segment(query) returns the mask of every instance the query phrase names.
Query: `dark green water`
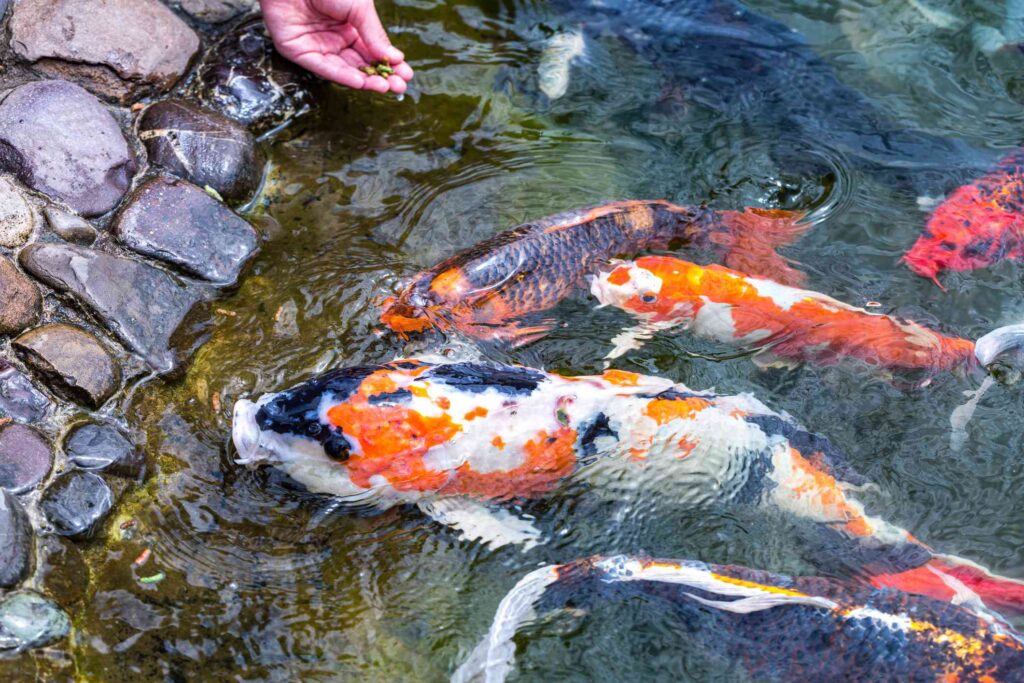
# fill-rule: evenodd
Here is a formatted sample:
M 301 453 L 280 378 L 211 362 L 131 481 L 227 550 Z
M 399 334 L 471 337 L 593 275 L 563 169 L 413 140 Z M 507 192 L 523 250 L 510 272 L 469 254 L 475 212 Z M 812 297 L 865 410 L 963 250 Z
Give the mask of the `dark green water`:
M 547 105 L 536 96 L 535 71 L 544 39 L 559 23 L 539 5 L 406 0 L 381 6 L 393 36 L 417 70 L 414 92 L 404 100 L 336 91 L 325 94 L 318 113 L 271 146 L 272 170 L 263 202 L 252 212 L 268 242 L 237 294 L 221 303 L 210 337 L 181 382 L 140 386 L 120 406 L 129 424 L 145 437 L 155 475 L 124 504 L 105 537 L 85 549 L 89 583 L 80 600 L 66 599 L 76 625 L 71 642 L 1 666 L 20 675 L 110 681 L 193 680 L 444 680 L 483 634 L 501 597 L 527 570 L 595 553 L 640 552 L 798 573 L 822 572 L 822 558 L 790 520 L 739 509 L 722 514 L 682 512 L 655 490 L 616 500 L 576 485 L 526 507 L 551 541 L 531 552 L 482 550 L 409 509 L 374 517 L 346 517 L 272 471 L 246 472 L 227 453 L 231 404 L 240 396 L 276 390 L 329 367 L 385 360 L 417 349 L 380 332 L 376 303 L 407 276 L 459 249 L 525 220 L 612 198 L 659 198 L 731 208 L 756 205 L 811 209 L 819 224 L 786 253 L 809 273 L 809 287 L 858 305 L 870 300 L 972 339 L 996 326 L 1024 318 L 1019 265 L 947 277 L 948 294 L 896 263 L 924 225 L 915 191 L 833 156 L 826 139 L 745 126 L 666 87 L 660 69 L 614 38 L 595 41 L 590 63 L 576 63 L 567 96 Z M 684 351 L 715 351 L 681 335 L 660 337 L 615 365 L 733 394 L 746 390 L 831 438 L 879 488 L 868 496 L 874 511 L 943 551 L 962 555 L 1007 575 L 1024 577 L 1020 391 L 997 388 L 983 399 L 962 448 L 950 446 L 949 414 L 974 383 L 942 376 L 924 390 L 904 390 L 851 367 L 761 371 L 746 359 L 715 362 L 691 358 Z M 955 136 L 996 156 L 1024 139 L 1023 54 L 1014 51 L 987 58 L 970 41 L 972 24 L 999 25 L 999 2 L 946 3 L 961 23 L 941 28 L 905 3 L 777 1 L 752 6 L 802 32 L 846 84 L 860 90 L 889 118 L 940 136 Z M 598 608 L 585 618 L 562 615 L 532 627 L 520 638 L 517 674 L 523 680 L 743 680 L 733 667 L 704 657 L 674 620 L 639 602 Z M 546 340 L 500 358 L 574 373 L 599 371 L 610 339 L 627 320 L 612 311 L 593 312 L 593 301 L 582 294 L 556 311 L 565 324 Z M 781 147 L 836 167 L 831 176 L 780 167 L 772 159 Z M 118 526 L 130 516 L 139 522 L 134 538 L 122 539 Z M 145 568 L 133 571 L 131 561 L 147 546 L 153 554 Z M 136 579 L 162 569 L 168 578 L 146 586 Z M 967 171 L 938 179 L 939 184 L 970 178 Z M 816 93 L 791 91 L 784 98 L 814 98 Z

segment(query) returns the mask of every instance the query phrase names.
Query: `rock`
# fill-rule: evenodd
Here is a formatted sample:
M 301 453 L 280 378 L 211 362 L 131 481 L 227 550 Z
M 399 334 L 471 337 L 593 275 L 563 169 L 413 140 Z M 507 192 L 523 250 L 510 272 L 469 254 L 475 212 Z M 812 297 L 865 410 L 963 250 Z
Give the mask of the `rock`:
M 73 470 L 57 477 L 42 494 L 39 505 L 43 513 L 58 534 L 78 539 L 92 537 L 111 509 L 113 502 L 113 494 L 103 478 L 94 473 L 77 470 Z
M 0 178 L 0 246 L 15 248 L 25 243 L 32 234 L 34 226 L 34 213 L 22 193 L 15 184 L 6 178 Z
M 23 274 L 16 267 L 9 259 L 0 255 L 0 335 L 9 335 L 16 334 L 35 323 L 40 316 L 42 299 L 39 288 Z
M 49 409 L 51 404 L 48 398 L 35 387 L 31 380 L 9 363 L 0 358 L 0 418 L 7 417 L 22 422 L 35 422 L 43 419 Z
M 258 0 L 181 0 L 181 7 L 187 14 L 202 21 L 213 23 L 222 23 L 238 16 L 245 12 L 258 8 Z
M 52 232 L 63 240 L 87 246 L 92 244 L 97 239 L 97 232 L 93 226 L 82 217 L 68 213 L 51 206 L 44 210 L 46 218 Z
M 66 324 L 58 323 L 41 326 L 25 333 L 13 341 L 13 347 L 31 369 L 40 375 L 54 391 L 74 401 L 93 408 L 99 408 L 114 392 L 120 384 L 120 371 L 112 356 L 95 336 L 79 328 Z
M 9 588 L 13 587 L 25 579 L 31 569 L 33 557 L 32 528 L 26 513 L 15 495 L 0 489 L 0 587 Z
M 16 494 L 26 492 L 40 482 L 49 473 L 52 463 L 52 452 L 49 444 L 38 432 L 21 424 L 13 423 L 0 429 L 0 487 Z
M 180 361 L 170 347 L 172 337 L 186 315 L 201 298 L 194 288 L 187 288 L 174 277 L 150 265 L 76 246 L 52 244 L 32 244 L 20 251 L 20 260 L 27 271 L 55 289 L 68 293 L 93 313 L 130 348 L 136 351 L 158 372 L 166 373 L 175 369 Z
M 135 192 L 115 219 L 113 229 L 119 240 L 134 251 L 174 264 L 195 275 L 220 284 L 231 284 L 237 280 L 240 270 L 256 251 L 257 235 L 249 224 L 203 190 L 188 182 L 167 177 L 153 178 Z
M 84 598 L 88 589 L 89 570 L 77 546 L 66 538 L 52 534 L 46 534 L 38 538 L 37 574 L 45 594 L 56 601 L 61 607 L 67 609 Z
M 144 456 L 115 426 L 89 422 L 74 427 L 65 439 L 64 450 L 70 461 L 80 468 L 87 470 L 100 470 L 129 477 L 139 477 L 144 469 Z
M 166 100 L 148 107 L 139 121 L 138 134 L 145 145 L 151 162 L 201 187 L 210 186 L 227 201 L 243 201 L 249 199 L 257 190 L 262 173 L 263 159 L 250 132 L 238 123 L 219 114 L 205 110 L 182 100 Z
M 31 591 L 16 591 L 5 595 L 0 603 L 0 650 L 21 651 L 50 644 L 67 636 L 70 630 L 70 619 L 54 602 Z
M 191 91 L 205 106 L 241 123 L 258 134 L 288 122 L 309 110 L 313 101 L 311 91 L 312 79 L 308 73 L 278 55 L 261 19 L 257 18 L 242 23 L 224 35 L 204 56 L 192 86 Z
M 155 0 L 21 0 L 15 6 L 10 20 L 11 46 L 20 57 L 33 62 L 50 75 L 82 82 L 95 92 L 124 101 L 155 90 L 161 92 L 170 89 L 186 71 L 199 46 L 198 35 L 170 10 Z
M 126 192 L 136 167 L 131 151 L 116 121 L 103 105 L 92 95 L 78 86 L 66 81 L 39 81 L 15 88 L 0 103 L 0 171 L 12 172 L 25 185 L 64 202 L 74 210 L 88 216 L 100 215 L 112 209 Z

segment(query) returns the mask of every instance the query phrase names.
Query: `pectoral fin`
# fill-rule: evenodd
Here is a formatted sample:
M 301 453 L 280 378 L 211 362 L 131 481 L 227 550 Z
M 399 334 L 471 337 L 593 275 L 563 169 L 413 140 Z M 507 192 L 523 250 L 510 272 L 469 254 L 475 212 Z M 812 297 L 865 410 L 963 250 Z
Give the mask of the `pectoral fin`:
M 542 539 L 541 532 L 529 522 L 501 508 L 492 508 L 479 501 L 466 497 L 459 496 L 420 502 L 418 508 L 438 523 L 457 529 L 465 540 L 479 540 L 492 550 L 508 545 L 521 545 L 524 552 L 541 543 Z

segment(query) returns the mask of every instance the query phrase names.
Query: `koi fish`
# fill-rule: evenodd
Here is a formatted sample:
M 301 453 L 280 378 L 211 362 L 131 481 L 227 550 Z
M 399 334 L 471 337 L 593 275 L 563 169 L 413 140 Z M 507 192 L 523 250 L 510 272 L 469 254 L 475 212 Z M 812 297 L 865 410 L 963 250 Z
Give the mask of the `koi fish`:
M 312 491 L 333 495 L 349 506 L 381 509 L 412 503 L 434 520 L 495 549 L 514 542 L 528 548 L 542 541 L 539 529 L 499 506 L 504 502 L 548 495 L 573 476 L 583 477 L 608 495 L 654 489 L 691 508 L 744 503 L 781 509 L 851 541 L 867 555 L 880 548 L 877 571 L 892 585 L 902 585 L 904 571 L 921 591 L 956 592 L 960 600 L 987 604 L 990 600 L 1024 609 L 1024 584 L 993 575 L 963 559 L 937 555 L 905 530 L 868 514 L 851 492 L 866 483 L 827 439 L 805 431 L 788 416 L 776 413 L 752 396 L 696 392 L 667 380 L 612 369 L 599 376 L 567 377 L 523 367 L 484 363 L 432 363 L 407 358 L 384 364 L 336 369 L 285 391 L 235 404 L 232 436 L 241 464 L 272 464 Z M 921 580 L 922 572 L 937 577 L 931 584 Z
M 1020 260 L 1024 257 L 1024 148 L 1007 156 L 990 172 L 970 184 L 959 187 L 931 213 L 922 234 L 902 259 L 914 273 L 930 279 L 942 288 L 937 276 L 945 270 L 964 271 L 987 267 L 1007 259 Z
M 892 590 L 875 589 L 822 577 L 792 577 L 731 565 L 717 565 L 689 560 L 659 560 L 621 555 L 608 557 L 597 556 L 561 565 L 547 565 L 529 573 L 502 599 L 488 633 L 450 679 L 454 683 L 501 683 L 512 670 L 516 646 L 512 639 L 537 610 L 550 611 L 570 600 L 584 604 L 639 595 L 663 603 L 686 624 L 686 637 L 722 660 L 736 662 L 755 680 L 786 681 L 879 681 L 884 680 L 995 681 L 1016 679 L 1024 664 L 1024 642 L 1017 632 L 993 615 L 980 614 L 950 603 Z
M 455 328 L 472 337 L 508 341 L 521 346 L 545 335 L 552 323 L 524 327 L 519 318 L 551 308 L 585 284 L 586 277 L 614 256 L 655 248 L 664 248 L 677 239 L 698 247 L 720 249 L 724 263 L 772 274 L 783 281 L 798 282 L 803 278 L 773 248 L 789 243 L 806 229 L 798 222 L 803 213 L 752 209 L 739 212 L 677 206 L 664 201 L 623 201 L 564 213 L 514 227 L 417 274 L 396 298 L 385 300 L 381 321 L 397 333 L 420 332 L 432 327 Z
M 854 358 L 887 370 L 939 372 L 976 365 L 973 341 L 945 336 L 916 323 L 850 306 L 824 294 L 788 286 L 717 265 L 703 266 L 672 257 L 652 256 L 621 264 L 592 278 L 591 292 L 602 305 L 612 305 L 637 317 L 640 325 L 617 336 L 609 357 L 618 357 L 658 331 L 680 327 L 704 338 L 730 345 L 762 348 L 753 358 L 762 365 L 804 362 L 831 363 L 843 358 Z

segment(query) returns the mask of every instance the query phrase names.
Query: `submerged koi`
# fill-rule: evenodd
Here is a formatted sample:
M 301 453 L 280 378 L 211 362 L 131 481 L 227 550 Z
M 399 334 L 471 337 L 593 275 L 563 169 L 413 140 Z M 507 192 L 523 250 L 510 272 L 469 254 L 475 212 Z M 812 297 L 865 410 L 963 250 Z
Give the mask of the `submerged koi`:
M 501 601 L 488 633 L 452 677 L 452 683 L 475 681 L 501 683 L 512 670 L 516 647 L 513 638 L 538 609 L 553 610 L 571 599 L 575 605 L 642 595 L 668 605 L 672 613 L 686 623 L 686 636 L 718 658 L 739 664 L 754 680 L 817 681 L 879 681 L 883 680 L 996 681 L 1015 679 L 1024 666 L 1024 647 L 1020 634 L 992 615 L 981 615 L 948 602 L 818 577 L 790 577 L 732 565 L 717 565 L 689 560 L 662 560 L 621 556 L 588 558 L 561 565 L 546 565 L 527 574 Z
M 806 431 L 787 416 L 775 412 L 748 394 L 729 396 L 695 391 L 663 379 L 610 369 L 600 376 L 567 377 L 522 367 L 482 363 L 428 363 L 417 360 L 397 360 L 387 364 L 337 369 L 286 391 L 236 403 L 232 436 L 242 463 L 275 465 L 312 491 L 336 495 L 352 505 L 384 508 L 405 503 L 415 504 L 435 520 L 494 547 L 517 542 L 529 547 L 539 542 L 542 534 L 531 524 L 493 505 L 510 499 L 545 496 L 573 476 L 584 476 L 600 491 L 656 490 L 693 509 L 744 503 L 780 509 L 853 540 L 859 552 L 877 555 L 886 582 L 899 586 L 906 571 L 913 586 L 945 596 L 953 585 L 965 601 L 998 601 L 1024 610 L 1024 584 L 992 575 L 966 561 L 935 554 L 905 530 L 868 514 L 851 489 L 866 483 L 827 439 Z M 932 585 L 920 581 L 921 570 L 939 577 Z M 970 577 L 970 589 L 957 578 L 941 579 L 952 575 Z
M 991 266 L 1005 259 L 1021 260 L 1024 256 L 1024 148 L 1007 156 L 990 172 L 970 184 L 960 187 L 936 208 L 929 218 L 921 235 L 902 259 L 917 275 L 932 279 L 939 287 L 938 274 L 946 270 L 964 271 Z
M 651 256 L 624 263 L 593 278 L 591 291 L 602 305 L 613 305 L 637 317 L 641 324 L 617 337 L 610 358 L 621 355 L 658 330 L 681 328 L 716 342 L 764 349 L 754 356 L 761 363 L 810 361 L 827 364 L 848 356 L 893 371 L 945 371 L 975 363 L 973 341 L 943 335 L 916 323 L 858 308 L 816 292 L 783 285 L 773 281 L 715 265 L 702 266 L 672 257 Z
M 380 320 L 397 333 L 420 332 L 432 327 L 453 327 L 470 336 L 525 344 L 544 336 L 552 324 L 523 325 L 519 318 L 551 308 L 585 284 L 586 278 L 613 257 L 666 246 L 678 239 L 694 246 L 719 250 L 724 263 L 775 276 L 785 282 L 799 282 L 803 277 L 773 250 L 792 241 L 805 230 L 801 213 L 754 209 L 739 212 L 677 206 L 664 201 L 621 201 L 567 212 L 509 229 L 416 275 L 397 297 L 388 299 Z

